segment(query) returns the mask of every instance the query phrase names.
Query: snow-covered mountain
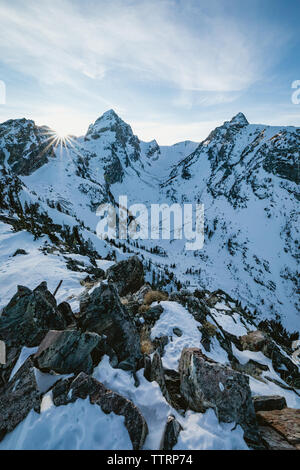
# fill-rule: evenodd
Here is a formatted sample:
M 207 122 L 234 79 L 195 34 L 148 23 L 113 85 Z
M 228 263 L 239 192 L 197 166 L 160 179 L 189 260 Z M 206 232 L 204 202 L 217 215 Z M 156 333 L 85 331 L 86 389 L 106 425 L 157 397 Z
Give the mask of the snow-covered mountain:
M 0 125 L 0 340 L 7 343 L 7 363 L 0 366 L 0 449 L 210 449 L 296 448 L 300 440 L 293 433 L 299 406 L 299 369 L 293 357 L 292 341 L 298 336 L 285 331 L 299 329 L 298 266 L 299 226 L 298 221 L 300 128 L 249 124 L 242 112 L 217 128 L 201 143 L 186 141 L 170 146 L 159 146 L 156 141 L 142 142 L 112 109 L 90 126 L 85 136 L 59 140 L 51 130 L 24 119 L 8 121 Z M 185 240 L 100 240 L 96 233 L 98 205 L 109 202 L 117 207 L 119 196 L 127 196 L 129 204 L 202 203 L 205 207 L 205 240 L 203 250 L 186 251 Z M 284 430 L 276 431 L 283 421 L 288 423 Z
M 127 195 L 129 203 L 203 203 L 205 207 L 205 248 L 196 252 L 186 252 L 182 240 L 145 240 L 125 243 L 128 249 L 144 256 L 145 263 L 153 262 L 161 273 L 173 273 L 183 284 L 210 289 L 221 288 L 263 317 L 281 317 L 285 325 L 294 330 L 299 324 L 299 302 L 297 298 L 298 278 L 297 274 L 299 229 L 297 205 L 298 201 L 300 129 L 292 127 L 277 127 L 249 124 L 242 112 L 210 133 L 207 139 L 199 144 L 187 141 L 168 147 L 158 145 L 156 141 L 143 143 L 133 133 L 131 128 L 111 109 L 90 126 L 85 137 L 74 138 L 59 146 L 50 129 L 36 127 L 32 121 L 21 120 L 9 121 L 0 126 L 0 162 L 6 173 L 2 178 L 6 193 L 11 185 L 4 182 L 8 178 L 18 179 L 21 189 L 19 195 L 21 203 L 36 203 L 49 214 L 54 223 L 83 226 L 83 236 L 90 239 L 97 249 L 109 251 L 110 247 L 94 236 L 97 223 L 96 208 L 103 202 L 111 201 L 116 205 L 119 195 Z M 11 206 L 4 211 L 13 214 Z

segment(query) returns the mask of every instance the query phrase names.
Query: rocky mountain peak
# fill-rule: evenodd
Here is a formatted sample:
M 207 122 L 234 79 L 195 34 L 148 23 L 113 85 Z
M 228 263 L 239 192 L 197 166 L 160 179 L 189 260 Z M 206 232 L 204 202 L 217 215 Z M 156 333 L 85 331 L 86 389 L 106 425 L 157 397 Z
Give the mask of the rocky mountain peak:
M 249 124 L 248 120 L 242 112 L 240 112 L 237 114 L 231 119 L 230 124 L 233 125 L 245 126 Z
M 87 139 L 91 138 L 96 139 L 100 137 L 104 133 L 108 131 L 116 132 L 116 136 L 129 137 L 134 136 L 132 131 L 131 126 L 121 119 L 113 109 L 107 111 L 95 121 L 95 123 L 90 125 L 86 135 Z

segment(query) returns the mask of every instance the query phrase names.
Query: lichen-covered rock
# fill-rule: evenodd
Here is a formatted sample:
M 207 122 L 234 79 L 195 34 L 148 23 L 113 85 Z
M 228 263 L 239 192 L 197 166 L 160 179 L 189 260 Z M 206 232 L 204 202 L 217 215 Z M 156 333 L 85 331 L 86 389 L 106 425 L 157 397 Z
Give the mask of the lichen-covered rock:
M 120 296 L 124 296 L 130 293 L 136 292 L 143 286 L 144 282 L 144 273 L 143 264 L 137 256 L 134 256 L 126 260 L 123 260 L 116 264 L 110 267 L 107 271 L 107 276 L 108 280 L 114 283 Z
M 163 434 L 160 446 L 161 451 L 162 450 L 172 450 L 173 448 L 177 443 L 179 434 L 183 428 L 173 415 L 170 415 L 167 420 L 167 421 Z
M 93 368 L 93 364 L 91 356 L 91 352 L 97 347 L 101 340 L 100 336 L 95 333 L 85 333 L 75 330 L 56 331 L 52 330 L 47 333 L 34 357 L 37 365 L 42 371 L 52 371 L 61 374 L 77 373 L 83 371 L 91 374 Z
M 56 386 L 53 391 L 53 398 L 54 404 L 58 406 L 64 404 L 76 401 L 78 398 L 83 399 L 90 398 L 91 404 L 100 406 L 103 412 L 108 414 L 113 412 L 118 415 L 124 416 L 125 420 L 124 422 L 129 434 L 134 450 L 138 450 L 142 448 L 148 432 L 147 424 L 139 409 L 129 400 L 105 387 L 102 383 L 82 372 L 72 382 L 68 380 L 61 383 Z
M 198 412 L 204 412 L 209 408 L 214 408 L 220 422 L 223 422 L 239 424 L 243 429 L 245 439 L 250 443 L 255 445 L 259 443 L 259 436 L 248 377 L 208 358 L 198 348 L 187 348 L 182 351 L 179 368 L 181 383 L 181 391 L 188 404 L 189 408 Z
M 99 287 L 94 290 L 90 295 L 86 297 L 83 304 L 81 304 L 81 315 L 79 321 L 81 328 L 87 331 L 94 332 L 107 337 L 106 342 L 116 354 L 119 362 L 119 367 L 126 369 L 135 369 L 137 362 L 141 359 L 140 341 L 138 332 L 135 325 L 127 311 L 121 303 L 118 294 L 114 285 L 102 283 Z
M 17 425 L 26 418 L 26 417 L 32 408 L 38 413 L 40 410 L 41 399 L 34 369 L 33 359 L 29 358 L 27 360 L 17 372 L 13 378 L 13 379 L 0 389 L 0 440 L 2 440 L 6 434 L 14 430 Z
M 63 330 L 66 325 L 64 318 L 57 308 L 56 301 L 53 295 L 48 291 L 46 282 L 42 282 L 37 288 L 32 291 L 26 287 L 18 286 L 18 290 L 9 303 L 3 310 L 0 320 L 0 339 L 4 340 L 8 346 L 14 345 L 31 347 L 38 346 L 49 329 Z

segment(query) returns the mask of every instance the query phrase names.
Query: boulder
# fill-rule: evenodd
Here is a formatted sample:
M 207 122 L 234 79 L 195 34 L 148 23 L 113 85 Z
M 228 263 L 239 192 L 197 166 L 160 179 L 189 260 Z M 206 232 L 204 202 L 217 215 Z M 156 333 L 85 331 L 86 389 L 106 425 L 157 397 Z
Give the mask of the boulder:
M 220 364 L 208 358 L 198 348 L 187 348 L 182 351 L 179 367 L 181 386 L 181 391 L 188 404 L 189 408 L 197 412 L 204 412 L 209 408 L 214 408 L 220 422 L 232 422 L 241 426 L 244 431 L 244 437 L 250 444 L 255 445 L 259 444 L 259 436 L 248 377 L 226 366 Z
M 159 319 L 164 310 L 162 306 L 159 304 L 157 305 L 152 307 L 143 313 L 143 316 L 145 320 L 149 322 L 154 323 Z
M 21 351 L 21 347 L 11 346 L 13 347 L 7 347 L 5 346 L 3 351 L 5 355 L 5 363 L 0 363 L 0 387 L 1 387 L 6 383 L 8 382 L 12 371 L 19 357 Z M 1 342 L 0 344 L 0 348 L 1 350 Z M 2 344 L 5 344 L 4 341 Z
M 160 446 L 160 450 L 172 450 L 173 448 L 177 443 L 179 434 L 183 428 L 173 415 L 170 415 L 167 420 L 167 421 L 163 434 Z
M 136 292 L 143 286 L 144 282 L 144 273 L 143 264 L 137 256 L 134 256 L 126 260 L 123 260 L 116 264 L 110 267 L 107 271 L 107 279 L 114 283 L 120 296 L 126 296 L 127 294 Z
M 75 323 L 75 318 L 72 311 L 70 304 L 67 302 L 63 302 L 58 305 L 57 309 L 63 318 L 66 324 L 67 325 L 71 325 L 69 324 Z
M 52 371 L 61 374 L 77 373 L 83 371 L 91 373 L 93 368 L 93 364 L 91 356 L 91 352 L 97 347 L 101 340 L 100 336 L 95 333 L 85 333 L 75 330 L 70 330 L 60 331 L 50 330 L 41 343 L 37 352 L 34 356 L 38 368 L 44 371 Z
M 257 331 L 253 331 L 249 333 L 246 335 L 240 337 L 240 339 L 241 345 L 243 350 L 248 350 L 256 352 L 258 351 L 262 351 L 268 340 L 266 336 L 262 331 L 258 330 Z
M 14 430 L 19 423 L 25 419 L 29 412 L 33 409 L 38 413 L 40 410 L 41 398 L 37 382 L 32 359 L 28 358 L 9 383 L 0 389 L 0 440 L 2 440 L 6 434 Z
M 181 337 L 183 334 L 182 330 L 180 328 L 176 327 L 174 327 L 173 330 L 173 332 L 176 336 Z
M 256 412 L 260 411 L 264 411 L 281 410 L 287 407 L 286 398 L 281 396 L 275 395 L 272 396 L 254 396 L 253 398 L 254 408 Z
M 18 290 L 9 303 L 3 310 L 0 320 L 0 339 L 4 340 L 8 346 L 24 346 L 31 347 L 38 346 L 50 328 L 51 329 L 63 330 L 66 325 L 64 318 L 57 308 L 55 297 L 47 290 L 47 284 L 44 282 L 33 291 L 24 286 L 18 286 Z
M 82 372 L 73 381 L 67 380 L 54 387 L 53 392 L 53 401 L 56 406 L 76 401 L 78 399 L 86 399 L 88 396 L 91 404 L 98 405 L 104 413 L 108 414 L 113 412 L 118 415 L 124 416 L 125 420 L 125 426 L 128 431 L 134 450 L 138 450 L 142 448 L 148 432 L 147 424 L 139 409 L 129 400 L 105 387 L 102 383 Z
M 119 367 L 126 369 L 135 369 L 137 362 L 141 359 L 140 341 L 137 329 L 128 312 L 121 303 L 118 294 L 114 285 L 103 283 L 86 297 L 81 305 L 81 312 L 79 322 L 81 328 L 87 331 L 94 332 L 106 336 L 106 342 L 116 354 L 119 362 Z
M 257 418 L 258 422 L 261 426 L 268 427 L 275 431 L 285 439 L 290 445 L 295 447 L 296 449 L 300 450 L 300 410 L 298 409 L 285 408 L 280 410 L 265 411 L 261 411 L 257 412 Z

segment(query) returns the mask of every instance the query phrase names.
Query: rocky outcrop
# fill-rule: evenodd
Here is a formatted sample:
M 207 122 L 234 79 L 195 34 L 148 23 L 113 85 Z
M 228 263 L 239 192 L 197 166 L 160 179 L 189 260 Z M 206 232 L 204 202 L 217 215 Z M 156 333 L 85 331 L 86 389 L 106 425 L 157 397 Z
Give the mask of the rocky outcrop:
M 172 450 L 173 448 L 177 443 L 179 435 L 182 429 L 183 429 L 181 425 L 176 419 L 173 415 L 170 415 L 167 420 L 160 446 L 161 451 L 162 450 Z
M 143 286 L 144 282 L 144 271 L 142 263 L 136 255 L 126 260 L 123 260 L 109 268 L 107 271 L 107 279 L 114 283 L 120 296 L 124 296 L 130 293 L 133 293 L 137 291 Z
M 47 284 L 44 282 L 32 291 L 28 287 L 18 286 L 18 290 L 9 303 L 3 310 L 0 320 L 0 339 L 4 340 L 8 346 L 14 345 L 31 347 L 38 346 L 41 341 L 47 333 L 49 329 L 63 330 L 66 325 L 64 318 L 57 308 L 55 297 L 47 290 Z
M 121 303 L 117 291 L 113 284 L 107 284 L 103 283 L 90 294 L 86 297 L 83 304 L 81 304 L 81 312 L 79 322 L 81 328 L 87 331 L 98 333 L 100 335 L 106 335 L 106 339 L 107 343 L 117 355 L 120 368 L 129 369 L 135 369 L 137 363 L 141 357 L 140 342 L 138 333 L 135 325 L 131 319 L 128 313 Z
M 6 434 L 12 431 L 19 423 L 25 419 L 29 412 L 33 409 L 39 413 L 41 400 L 35 373 L 33 361 L 30 357 L 17 372 L 10 382 L 0 389 L 0 440 L 2 440 Z
M 9 347 L 5 346 L 5 359 L 5 363 L 0 363 L 0 388 L 6 383 L 8 382 L 12 371 L 17 361 L 21 351 L 21 347 L 15 346 Z
M 240 337 L 240 339 L 241 345 L 243 350 L 248 350 L 256 352 L 258 351 L 262 351 L 265 345 L 267 344 L 268 340 L 265 334 L 261 331 L 257 330 L 258 331 L 253 331 L 249 333 L 246 335 Z
M 259 330 L 255 330 L 239 338 L 242 349 L 256 352 L 260 351 L 268 358 L 272 361 L 272 365 L 275 370 L 283 380 L 293 387 L 298 388 L 300 387 L 300 375 L 298 367 L 292 362 L 292 360 L 285 355 L 271 338 L 265 333 Z
M 108 414 L 113 412 L 118 415 L 124 416 L 125 420 L 125 426 L 129 434 L 134 450 L 138 450 L 142 448 L 148 432 L 147 424 L 139 409 L 129 400 L 107 388 L 95 379 L 81 372 L 72 382 L 68 380 L 54 388 L 53 393 L 53 398 L 54 404 L 59 405 L 65 404 L 76 401 L 78 398 L 83 399 L 89 397 L 91 404 L 98 405 L 104 413 Z
M 55 157 L 54 148 L 55 139 L 54 134 L 48 127 L 37 127 L 32 120 L 28 120 L 24 119 L 9 120 L 0 125 L 0 165 L 9 165 L 13 173 L 17 175 L 29 175 L 48 162 L 50 158 Z M 53 137 L 52 141 L 53 145 L 51 145 L 51 137 Z
M 253 399 L 254 404 L 254 408 L 256 412 L 261 411 L 266 411 L 279 410 L 283 409 L 287 407 L 286 398 L 281 396 L 275 395 L 272 396 L 254 396 Z
M 194 348 L 187 348 L 182 351 L 179 368 L 181 383 L 181 391 L 188 404 L 189 408 L 197 412 L 204 412 L 209 408 L 214 408 L 220 422 L 234 423 L 241 426 L 244 431 L 244 437 L 250 444 L 257 445 L 259 442 L 259 437 L 248 377 L 223 365 L 219 364 L 208 358 L 198 349 Z
M 91 353 L 98 345 L 101 340 L 100 336 L 95 333 L 82 333 L 76 330 L 55 331 L 51 330 L 47 334 L 34 357 L 38 368 L 44 371 L 52 371 L 61 374 L 77 373 L 83 371 L 87 373 L 91 373 L 93 368 L 93 363 Z
M 285 408 L 281 410 L 261 411 L 257 412 L 257 418 L 259 423 L 263 428 L 263 437 L 269 448 L 278 448 L 280 444 L 287 448 L 291 446 L 300 451 L 300 410 L 298 409 Z M 270 440 L 266 437 L 268 436 L 267 432 L 269 429 L 269 435 L 273 436 Z M 279 443 L 279 438 L 274 439 L 274 436 L 279 436 L 281 439 Z

